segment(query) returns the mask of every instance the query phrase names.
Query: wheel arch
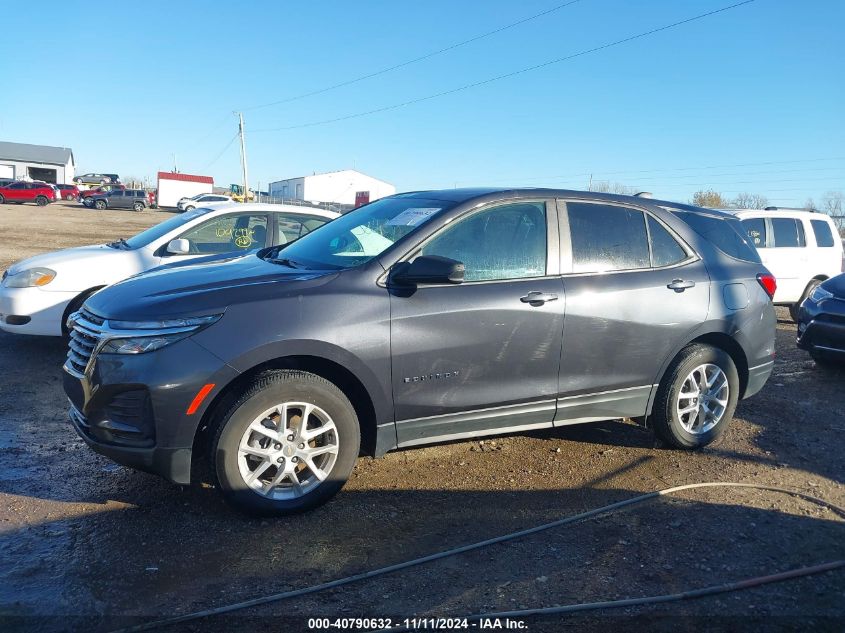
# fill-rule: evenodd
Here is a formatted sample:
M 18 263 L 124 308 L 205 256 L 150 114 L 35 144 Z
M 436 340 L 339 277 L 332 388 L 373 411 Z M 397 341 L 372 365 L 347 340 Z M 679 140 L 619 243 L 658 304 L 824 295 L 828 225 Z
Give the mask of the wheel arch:
M 734 338 L 722 331 L 716 329 L 705 332 L 699 332 L 692 338 L 676 348 L 665 360 L 653 382 L 655 386 L 650 394 L 645 417 L 645 421 L 647 425 L 647 418 L 651 415 L 658 388 L 671 364 L 681 351 L 693 344 L 707 344 L 722 350 L 730 356 L 736 366 L 740 384 L 739 401 L 743 398 L 748 385 L 749 375 L 749 369 L 748 358 L 744 349 Z
M 207 474 L 202 470 L 209 467 L 204 462 L 215 430 L 225 414 L 242 393 L 261 375 L 277 370 L 294 369 L 309 372 L 322 377 L 336 385 L 349 399 L 358 417 L 361 434 L 361 455 L 378 456 L 387 450 L 380 445 L 378 434 L 379 406 L 371 391 L 356 373 L 340 362 L 325 355 L 303 354 L 287 354 L 266 359 L 241 372 L 218 391 L 206 408 L 195 431 L 192 448 L 192 480 L 201 480 Z M 395 436 L 391 443 L 395 446 Z
M 63 335 L 67 335 L 66 326 L 66 322 L 71 313 L 79 309 L 88 297 L 105 287 L 105 285 L 101 285 L 92 287 L 78 293 L 68 304 L 63 313 L 61 324 L 61 328 Z

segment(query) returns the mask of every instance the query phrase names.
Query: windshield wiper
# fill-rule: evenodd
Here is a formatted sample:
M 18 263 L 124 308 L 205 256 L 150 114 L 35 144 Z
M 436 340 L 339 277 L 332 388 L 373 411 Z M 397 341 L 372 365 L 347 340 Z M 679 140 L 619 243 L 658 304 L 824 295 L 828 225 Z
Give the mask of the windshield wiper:
M 287 258 L 273 258 L 268 260 L 291 268 L 298 268 L 307 269 L 307 267 L 299 263 Z
M 107 243 L 107 246 L 117 249 L 123 247 L 127 249 L 131 249 L 129 244 L 124 237 L 109 243 Z

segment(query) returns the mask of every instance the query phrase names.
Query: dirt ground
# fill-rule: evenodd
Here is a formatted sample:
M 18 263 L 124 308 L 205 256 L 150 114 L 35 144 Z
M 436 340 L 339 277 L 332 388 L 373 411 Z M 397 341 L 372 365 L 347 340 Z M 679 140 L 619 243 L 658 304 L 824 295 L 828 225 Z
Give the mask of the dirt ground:
M 60 379 L 65 349 L 60 340 L 0 334 L 0 626 L 4 630 L 108 630 L 315 584 L 540 524 L 668 486 L 705 481 L 757 482 L 796 489 L 845 506 L 845 372 L 822 371 L 794 345 L 795 326 L 779 308 L 775 373 L 761 393 L 742 403 L 722 443 L 694 453 L 656 447 L 652 434 L 627 422 L 614 421 L 394 452 L 381 459 L 360 459 L 348 485 L 332 502 L 313 512 L 289 519 L 253 520 L 228 509 L 211 489 L 186 489 L 116 465 L 88 450 L 69 425 Z M 308 618 L 449 616 L 673 593 L 845 558 L 845 523 L 835 513 L 793 497 L 748 490 L 709 489 L 683 493 L 582 522 L 334 590 L 173 627 L 167 630 L 308 631 Z M 841 571 L 703 599 L 579 615 L 532 617 L 522 623 L 531 631 L 623 629 L 674 630 L 845 630 L 845 572 Z M 56 203 L 47 207 L 0 205 L 0 269 L 32 253 L 126 237 L 170 215 L 162 212 L 99 212 Z

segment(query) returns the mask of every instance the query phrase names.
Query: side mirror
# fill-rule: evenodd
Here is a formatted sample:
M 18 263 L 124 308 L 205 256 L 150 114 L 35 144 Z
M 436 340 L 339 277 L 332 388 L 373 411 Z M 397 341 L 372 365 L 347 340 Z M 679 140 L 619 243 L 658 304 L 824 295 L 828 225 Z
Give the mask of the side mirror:
M 464 281 L 465 267 L 463 263 L 449 258 L 431 255 L 418 256 L 413 262 L 399 264 L 393 275 L 393 280 L 401 284 L 413 285 L 422 284 L 459 284 Z
M 174 239 L 169 242 L 166 250 L 168 254 L 179 255 L 185 255 L 190 253 L 190 242 L 186 239 Z

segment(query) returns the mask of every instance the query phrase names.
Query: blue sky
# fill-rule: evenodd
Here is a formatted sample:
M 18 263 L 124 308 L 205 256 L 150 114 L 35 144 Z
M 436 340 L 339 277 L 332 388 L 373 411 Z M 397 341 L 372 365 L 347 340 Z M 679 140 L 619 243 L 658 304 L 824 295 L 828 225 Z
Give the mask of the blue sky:
M 583 0 L 537 19 L 416 64 L 316 96 L 261 109 L 254 106 L 289 98 L 385 68 L 501 27 L 561 4 L 565 0 L 481 0 L 257 2 L 113 2 L 40 2 L 38 11 L 8 8 L 4 14 L 0 140 L 73 147 L 79 170 L 148 177 L 172 167 L 175 152 L 180 171 L 213 175 L 218 186 L 240 181 L 234 110 L 244 110 L 251 185 L 310 173 L 353 167 L 395 184 L 399 190 L 493 184 L 586 188 L 590 179 L 615 181 L 683 201 L 698 189 L 711 187 L 731 196 L 741 191 L 764 194 L 774 203 L 798 205 L 829 190 L 845 190 L 845 45 L 845 2 L 838 0 L 762 0 L 632 42 L 437 99 L 340 122 L 288 130 L 258 131 L 306 124 L 404 102 L 575 53 L 732 4 L 735 0 Z

